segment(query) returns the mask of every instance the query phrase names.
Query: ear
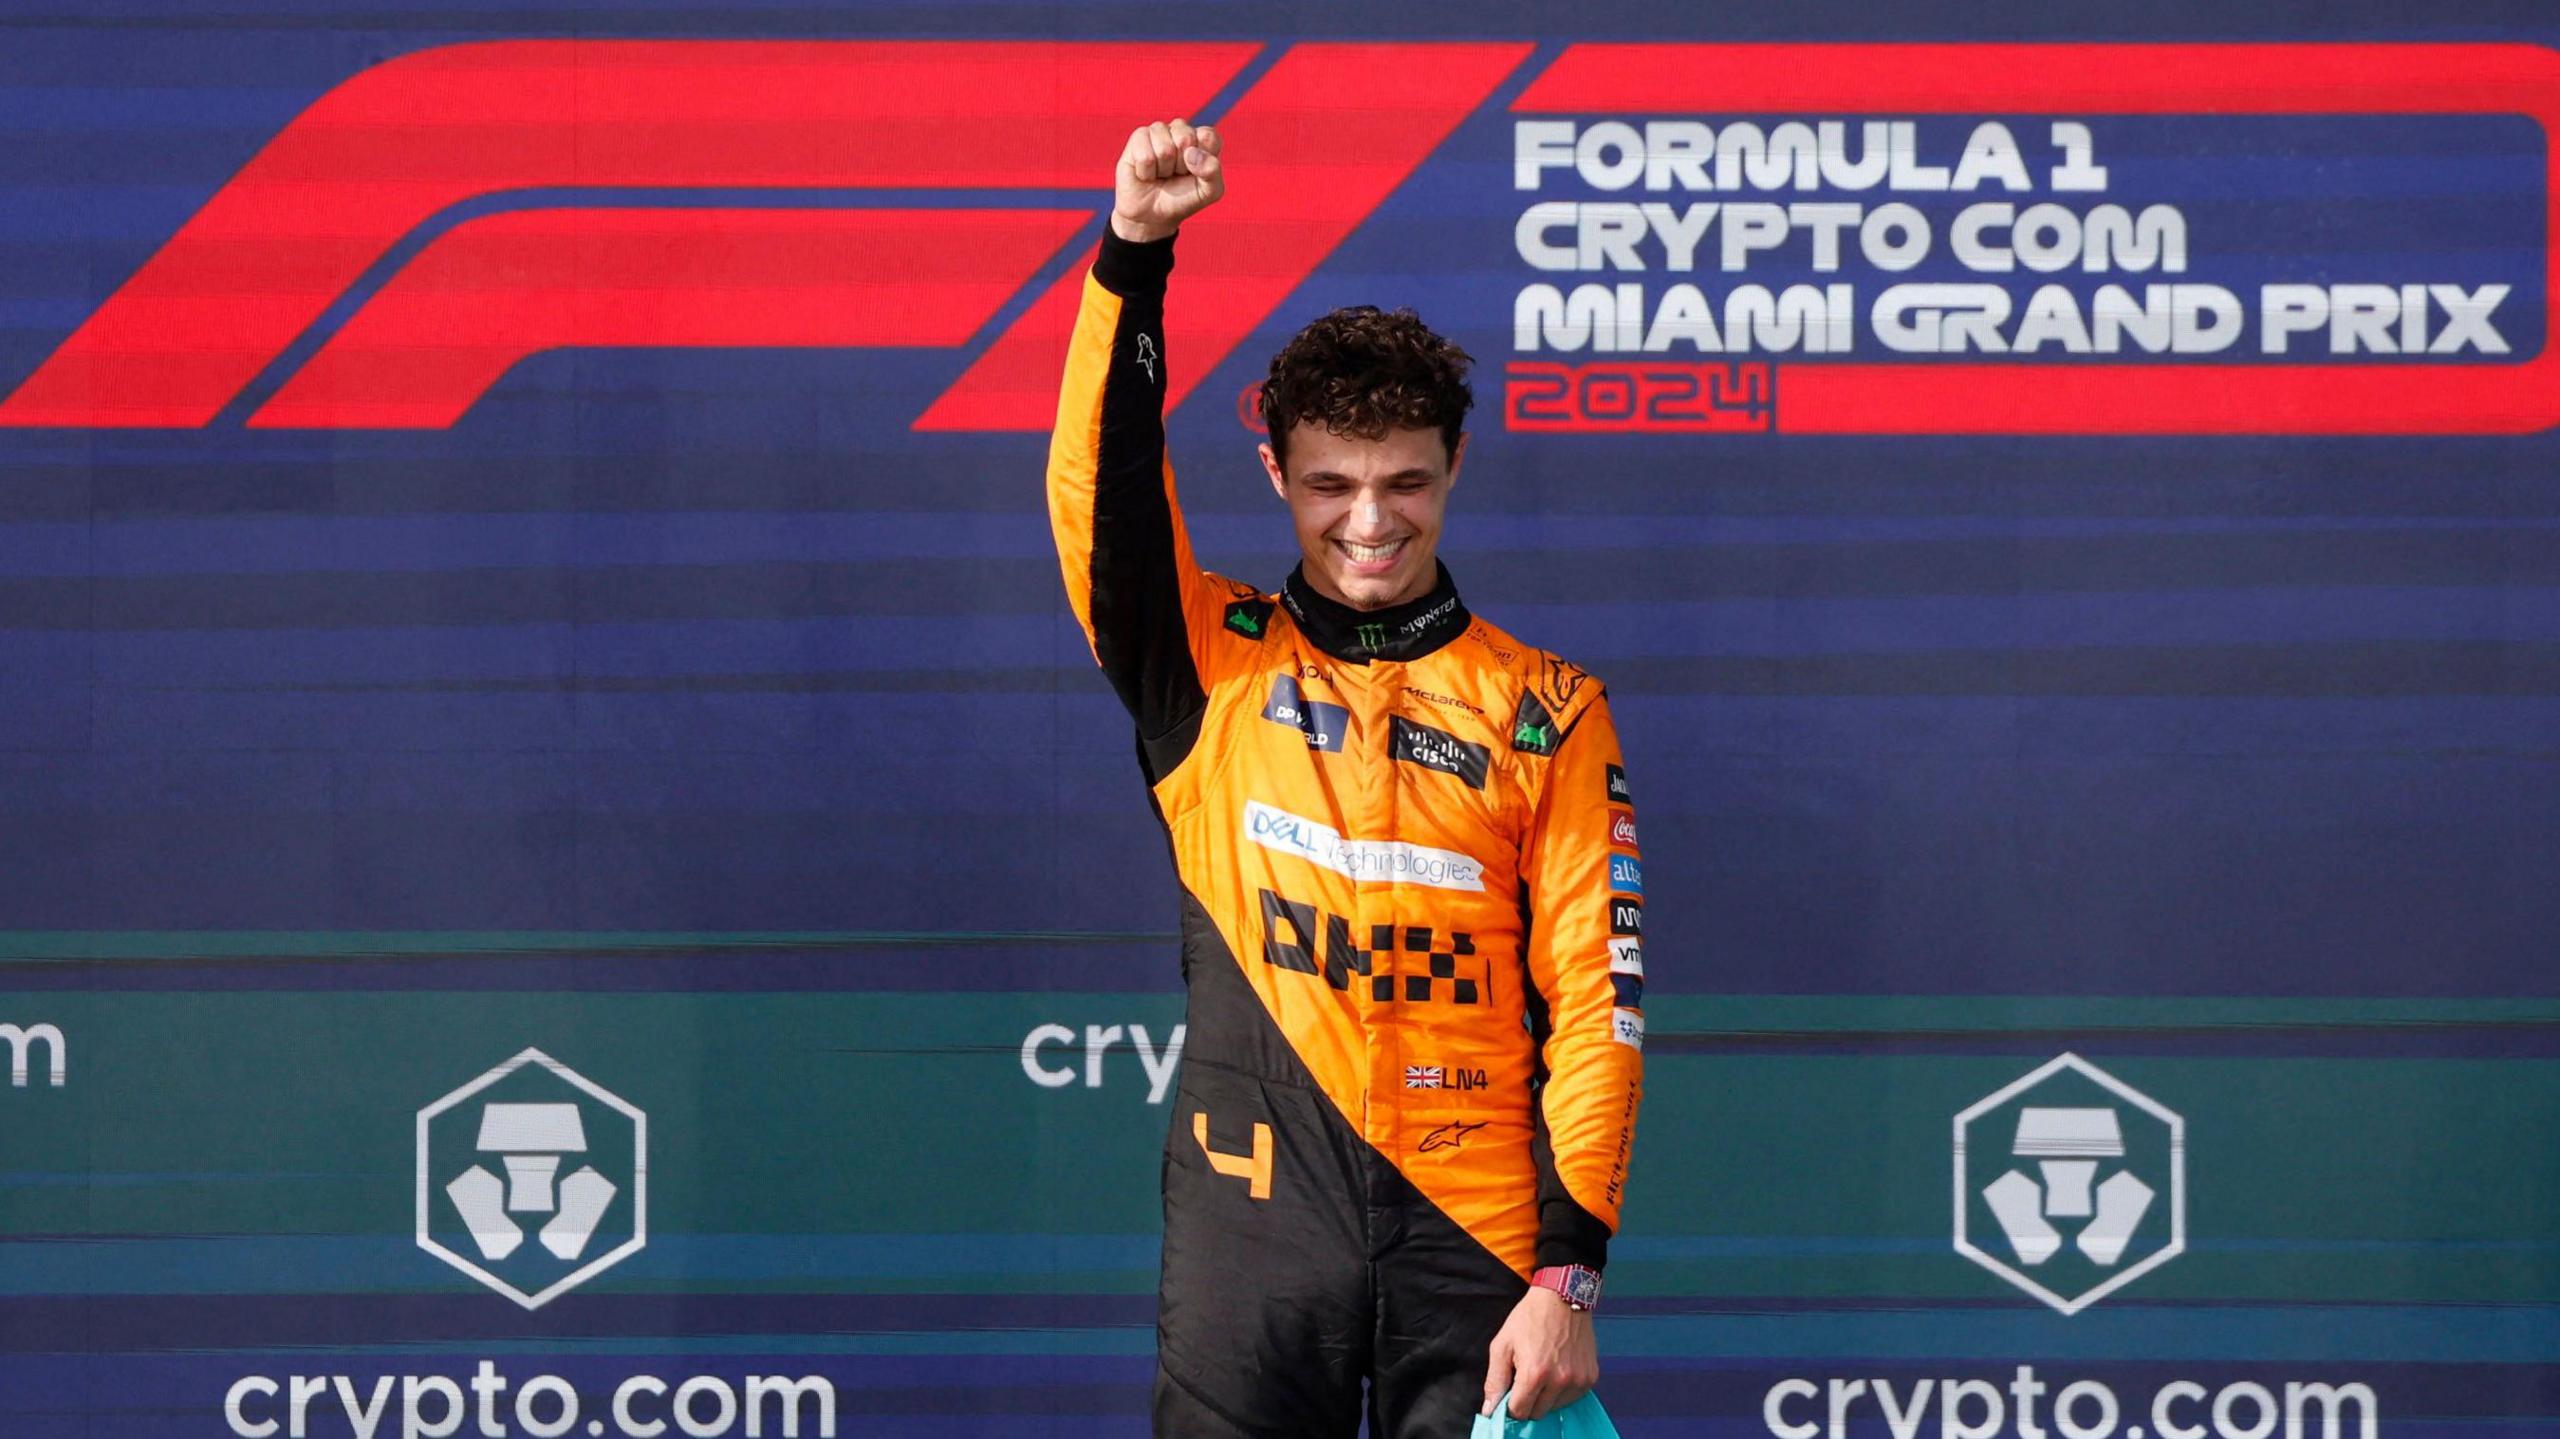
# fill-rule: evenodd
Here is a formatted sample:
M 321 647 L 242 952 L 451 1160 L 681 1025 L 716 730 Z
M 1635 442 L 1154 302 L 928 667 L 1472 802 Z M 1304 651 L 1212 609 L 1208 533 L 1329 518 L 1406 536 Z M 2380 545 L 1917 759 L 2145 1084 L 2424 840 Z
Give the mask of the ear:
M 1286 478 L 1279 460 L 1272 447 L 1267 441 L 1258 446 L 1258 455 L 1266 470 L 1275 493 L 1285 502 L 1288 496 Z

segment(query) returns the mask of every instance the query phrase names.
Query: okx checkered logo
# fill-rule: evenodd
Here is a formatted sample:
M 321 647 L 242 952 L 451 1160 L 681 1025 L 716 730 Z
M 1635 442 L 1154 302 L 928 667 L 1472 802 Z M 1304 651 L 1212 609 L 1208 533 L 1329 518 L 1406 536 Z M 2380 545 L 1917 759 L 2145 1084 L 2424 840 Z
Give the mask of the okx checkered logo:
M 2068 1316 L 2184 1252 L 2186 1212 L 2185 1133 L 2181 1116 L 2074 1054 L 2064 1054 L 1958 1113 L 1954 1130 L 1954 1245 L 1958 1252 Z
M 642 1111 L 539 1050 L 528 1048 L 417 1112 L 416 1240 L 430 1253 L 531 1311 L 640 1250 L 646 1243 L 646 1117 Z

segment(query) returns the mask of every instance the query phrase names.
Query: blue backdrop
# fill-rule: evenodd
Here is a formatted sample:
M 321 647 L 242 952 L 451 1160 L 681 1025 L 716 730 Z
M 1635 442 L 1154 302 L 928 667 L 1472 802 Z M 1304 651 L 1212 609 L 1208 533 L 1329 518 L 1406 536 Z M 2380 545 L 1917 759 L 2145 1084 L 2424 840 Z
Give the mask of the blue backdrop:
M 1203 562 L 1274 584 L 1293 558 L 1238 403 L 1293 328 L 1338 303 L 1412 304 L 1477 356 L 1477 431 L 1443 551 L 1473 607 L 1607 681 L 1644 812 L 1654 934 L 1649 1098 L 1603 1332 L 1605 1396 L 1631 1435 L 1871 1433 L 1904 1411 L 1976 1436 L 2311 1433 L 2552 1433 L 2560 1403 L 2560 384 L 2545 370 L 2560 20 L 2534 7 L 1952 6 L 1612 7 L 646 4 L 8 4 L 0 12 L 0 1016 L 24 1077 L 0 1094 L 0 1428 L 13 1436 L 341 1433 L 388 1433 L 783 1433 L 906 1434 L 1143 1433 L 1160 1095 L 1179 1016 L 1171 876 L 1115 707 L 1065 610 L 1039 493 L 1055 305 L 1100 231 L 1113 140 L 1161 98 L 1229 126 L 1240 208 L 1269 226 L 1177 277 L 1173 447 Z M 1915 164 L 1953 167 L 1990 119 L 2018 140 L 2030 189 L 1606 184 L 1605 163 L 1522 172 L 1524 124 L 1703 123 L 1910 121 Z M 2235 296 L 2240 338 L 2211 354 L 1917 354 L 1888 348 L 1872 305 L 1893 285 L 1995 284 L 2020 311 L 2049 282 L 2085 317 L 2175 281 Z M 2032 1264 L 1980 1192 L 2012 1164 L 2016 1106 L 2106 1108 L 2155 1200 L 2121 1259 Z M 584 1160 L 613 1190 L 592 1238 L 491 1256 L 447 1182 L 495 1154 L 478 1107 L 513 1093 L 578 1107 Z M 2176 208 L 2185 266 L 1985 273 L 1946 237 L 1979 202 Z M 1723 206 L 1690 268 L 1532 264 L 1521 217 L 1542 204 Z M 1723 265 L 1738 207 L 1901 202 L 1940 238 L 1917 266 L 1822 265 L 1806 233 Z M 1729 294 L 1849 285 L 1840 352 L 1736 335 Z M 1624 351 L 1522 318 L 1546 284 L 1628 312 Z M 1775 397 L 1712 421 L 1604 388 L 1712 378 Z M 1517 389 L 1546 364 L 1577 372 L 1568 428 L 1523 425 Z M 2057 190 L 2054 121 L 2087 125 L 2104 190 Z M 1680 283 L 1699 288 L 1721 340 L 1642 338 Z M 2328 312 L 2375 305 L 2396 353 L 2333 353 Z M 2265 287 L 2292 285 L 2329 308 L 2272 354 Z M 2487 309 L 2497 343 L 2423 353 L 2461 304 Z M 1341 135 L 1393 137 L 1359 179 L 1327 172 Z M 882 72 L 836 71 L 852 42 L 922 42 Z M 947 153 L 872 154 L 872 136 L 947 136 Z

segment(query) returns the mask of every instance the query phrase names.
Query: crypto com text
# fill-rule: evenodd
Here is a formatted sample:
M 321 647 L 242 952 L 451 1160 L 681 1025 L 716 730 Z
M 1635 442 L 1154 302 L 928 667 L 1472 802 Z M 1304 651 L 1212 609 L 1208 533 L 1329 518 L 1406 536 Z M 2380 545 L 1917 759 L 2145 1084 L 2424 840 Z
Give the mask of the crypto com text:
M 836 1439 L 836 1390 L 825 1377 L 746 1376 L 736 1382 L 708 1374 L 672 1381 L 643 1373 L 626 1378 L 601 1400 L 557 1375 L 539 1375 L 516 1384 L 483 1359 L 467 1380 L 440 1374 L 377 1375 L 366 1381 L 347 1375 L 244 1376 L 230 1387 L 222 1407 L 231 1434 L 244 1439 L 504 1439 L 610 1435 L 617 1439 L 733 1439 Z
M 2059 1384 L 2041 1379 L 2032 1365 L 2021 1364 L 2007 1383 L 1981 1378 L 1876 1378 L 1783 1379 L 1766 1391 L 1761 1412 L 1767 1432 L 1778 1439 L 1842 1439 L 1872 1432 L 1879 1420 L 1893 1439 L 2006 1439 L 2291 1439 L 2378 1439 L 2381 1402 L 2365 1383 L 2233 1381 L 2214 1388 L 2191 1380 L 2172 1380 L 2151 1393 L 2146 1407 L 2128 1413 L 2110 1384 L 2088 1378 Z

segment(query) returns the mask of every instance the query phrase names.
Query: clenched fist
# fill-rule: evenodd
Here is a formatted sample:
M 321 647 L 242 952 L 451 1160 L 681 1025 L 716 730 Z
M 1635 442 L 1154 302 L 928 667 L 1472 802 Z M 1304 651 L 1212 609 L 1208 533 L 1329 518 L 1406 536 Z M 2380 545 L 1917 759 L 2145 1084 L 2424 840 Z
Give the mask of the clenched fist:
M 1210 126 L 1195 127 L 1180 118 L 1141 127 L 1133 131 L 1117 165 L 1112 227 L 1123 239 L 1143 243 L 1166 239 L 1185 220 L 1222 197 L 1225 187 L 1220 155 L 1222 140 Z

